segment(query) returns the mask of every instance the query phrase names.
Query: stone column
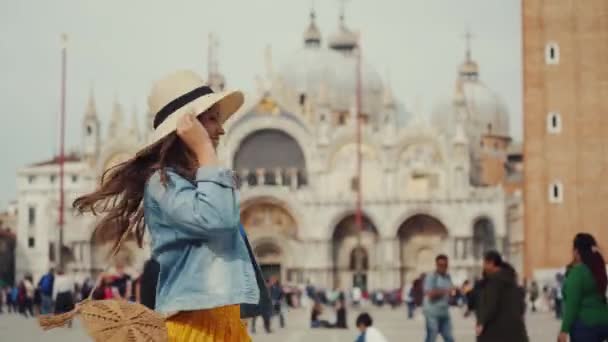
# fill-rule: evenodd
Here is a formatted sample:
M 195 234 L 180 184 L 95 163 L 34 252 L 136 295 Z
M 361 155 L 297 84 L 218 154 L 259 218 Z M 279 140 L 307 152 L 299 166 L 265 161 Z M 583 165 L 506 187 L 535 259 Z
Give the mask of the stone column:
M 260 168 L 256 169 L 256 174 L 257 184 L 258 186 L 265 185 L 265 169 L 263 168 Z
M 280 168 L 276 168 L 274 172 L 275 172 L 275 181 L 278 186 L 282 186 L 283 184 L 282 169 Z
M 248 188 L 249 186 L 248 178 L 249 174 L 250 173 L 248 169 L 243 169 L 240 171 L 241 187 L 244 188 Z
M 297 168 L 290 168 L 288 172 L 289 172 L 290 180 L 290 186 L 292 190 L 296 190 L 298 187 L 298 172 Z

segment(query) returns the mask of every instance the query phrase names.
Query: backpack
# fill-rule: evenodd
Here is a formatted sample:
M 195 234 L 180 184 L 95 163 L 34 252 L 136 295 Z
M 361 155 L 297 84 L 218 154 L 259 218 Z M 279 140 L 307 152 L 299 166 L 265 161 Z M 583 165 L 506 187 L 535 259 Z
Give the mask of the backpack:
M 53 291 L 52 286 L 53 288 L 53 276 L 49 274 L 45 274 L 41 279 L 39 283 L 39 288 L 42 294 L 48 295 L 52 295 Z

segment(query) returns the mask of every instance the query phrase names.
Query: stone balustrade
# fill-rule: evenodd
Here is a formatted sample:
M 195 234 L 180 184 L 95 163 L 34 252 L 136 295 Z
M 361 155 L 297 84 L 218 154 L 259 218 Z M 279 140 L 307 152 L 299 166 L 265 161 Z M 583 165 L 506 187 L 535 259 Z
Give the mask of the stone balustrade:
M 241 187 L 245 188 L 259 186 L 268 186 L 287 187 L 292 190 L 296 190 L 306 184 L 306 178 L 304 172 L 296 168 L 275 168 L 271 169 L 261 168 L 257 168 L 253 170 L 249 169 L 243 169 L 236 171 L 240 179 Z

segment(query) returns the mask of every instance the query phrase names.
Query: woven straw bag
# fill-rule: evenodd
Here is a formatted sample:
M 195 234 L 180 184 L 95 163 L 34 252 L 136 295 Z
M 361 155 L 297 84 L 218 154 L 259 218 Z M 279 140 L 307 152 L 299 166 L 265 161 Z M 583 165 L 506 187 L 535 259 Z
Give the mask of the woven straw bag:
M 140 304 L 121 300 L 93 300 L 92 295 L 97 287 L 96 285 L 87 299 L 77 303 L 72 311 L 58 315 L 45 315 L 38 318 L 40 326 L 45 330 L 63 326 L 72 320 L 75 316 L 79 315 L 89 335 L 97 342 L 168 342 L 168 335 L 164 317 L 160 314 Z M 124 238 L 123 236 L 111 255 L 116 255 Z

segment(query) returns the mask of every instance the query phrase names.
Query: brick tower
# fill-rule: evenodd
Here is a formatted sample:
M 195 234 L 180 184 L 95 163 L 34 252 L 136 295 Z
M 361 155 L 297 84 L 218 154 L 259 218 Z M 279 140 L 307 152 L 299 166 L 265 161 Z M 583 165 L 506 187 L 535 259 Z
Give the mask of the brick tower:
M 575 234 L 582 231 L 592 233 L 603 247 L 604 255 L 608 255 L 608 0 L 568 0 L 560 1 L 522 0 L 524 92 L 524 135 L 525 257 L 526 275 L 531 275 L 535 270 L 562 267 L 571 260 L 572 240 Z

